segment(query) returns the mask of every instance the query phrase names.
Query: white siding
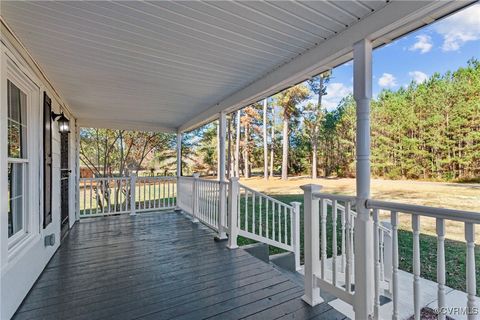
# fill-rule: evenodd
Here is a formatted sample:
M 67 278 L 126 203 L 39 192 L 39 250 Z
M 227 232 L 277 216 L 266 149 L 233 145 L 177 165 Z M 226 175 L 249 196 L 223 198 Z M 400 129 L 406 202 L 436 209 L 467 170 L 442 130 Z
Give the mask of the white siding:
M 60 244 L 60 137 L 56 121 L 52 128 L 53 143 L 52 202 L 52 222 L 43 230 L 43 193 L 37 190 L 43 190 L 43 122 L 41 117 L 43 108 L 43 91 L 47 92 L 48 96 L 52 98 L 52 109 L 58 113 L 61 105 L 66 105 L 54 90 L 25 51 L 6 29 L 2 27 L 0 50 L 2 61 L 0 107 L 0 170 L 0 209 L 1 213 L 0 220 L 0 266 L 1 270 L 0 311 L 0 319 L 9 319 L 14 313 Z M 5 62 L 9 61 L 22 74 L 29 78 L 38 88 L 38 98 L 32 103 L 32 107 L 35 112 L 35 126 L 29 129 L 34 131 L 34 140 L 28 142 L 36 144 L 35 152 L 29 156 L 32 169 L 29 185 L 31 185 L 29 197 L 29 212 L 33 217 L 34 222 L 30 230 L 31 236 L 16 251 L 14 256 L 8 248 L 8 239 L 6 227 L 7 196 L 6 135 L 6 106 L 7 100 L 5 92 L 7 78 Z M 76 160 L 75 127 L 75 118 L 64 109 L 72 128 L 70 148 L 70 161 L 72 171 L 70 185 L 70 220 L 71 226 L 75 221 Z M 54 246 L 44 247 L 44 237 L 50 234 L 55 234 L 56 241 Z

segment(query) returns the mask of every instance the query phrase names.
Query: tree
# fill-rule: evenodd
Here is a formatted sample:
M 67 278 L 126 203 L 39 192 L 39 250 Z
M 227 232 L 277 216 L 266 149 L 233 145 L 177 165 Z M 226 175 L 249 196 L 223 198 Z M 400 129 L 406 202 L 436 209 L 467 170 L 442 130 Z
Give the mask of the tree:
M 296 106 L 308 98 L 310 92 L 308 88 L 305 84 L 299 84 L 283 91 L 279 93 L 275 96 L 276 104 L 283 109 L 283 120 L 282 141 L 283 145 L 282 152 L 282 180 L 286 180 L 288 177 L 288 166 L 289 130 L 290 130 L 289 126 L 292 120 L 296 120 L 299 115 L 299 110 Z
M 257 123 L 260 117 L 258 110 L 258 105 L 252 105 L 244 108 L 243 116 L 240 118 L 241 124 L 244 129 L 244 139 L 242 148 L 243 152 L 244 168 L 244 177 L 249 178 L 251 173 L 250 160 L 250 155 L 253 151 L 254 145 L 251 138 L 251 133 L 259 130 Z
M 264 158 L 264 179 L 268 180 L 268 154 L 267 133 L 267 111 L 268 103 L 267 99 L 264 99 L 263 104 L 263 138 Z
M 307 114 L 305 118 L 305 124 L 312 148 L 312 179 L 317 179 L 317 173 L 318 145 L 320 138 L 320 129 L 324 116 L 324 112 L 322 109 L 322 97 L 327 94 L 327 85 L 330 80 L 331 72 L 325 72 L 307 81 L 312 92 L 318 96 L 317 105 L 309 104 L 305 110 Z

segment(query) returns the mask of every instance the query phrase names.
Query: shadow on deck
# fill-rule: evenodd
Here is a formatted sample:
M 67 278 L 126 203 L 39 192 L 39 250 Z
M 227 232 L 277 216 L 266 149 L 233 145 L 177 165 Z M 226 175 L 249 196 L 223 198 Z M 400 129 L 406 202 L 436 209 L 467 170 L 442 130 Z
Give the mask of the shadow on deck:
M 230 250 L 226 248 L 226 242 L 213 242 L 213 233 L 199 224 L 194 224 L 179 212 L 145 213 L 132 218 L 128 215 L 83 220 L 75 225 L 34 286 L 13 319 L 204 319 L 208 318 L 225 319 L 249 318 L 254 319 L 344 319 L 343 315 L 325 303 L 312 308 L 302 301 L 303 288 L 271 265 L 252 256 L 242 249 Z

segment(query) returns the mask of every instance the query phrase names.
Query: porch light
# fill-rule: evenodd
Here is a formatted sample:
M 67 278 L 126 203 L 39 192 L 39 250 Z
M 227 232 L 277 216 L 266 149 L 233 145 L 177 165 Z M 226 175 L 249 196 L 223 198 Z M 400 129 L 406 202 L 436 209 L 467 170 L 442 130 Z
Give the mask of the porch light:
M 60 133 L 68 133 L 70 132 L 69 125 L 69 121 L 66 117 L 63 112 L 59 114 L 52 112 L 52 118 L 55 122 L 56 119 L 58 122 L 59 130 Z

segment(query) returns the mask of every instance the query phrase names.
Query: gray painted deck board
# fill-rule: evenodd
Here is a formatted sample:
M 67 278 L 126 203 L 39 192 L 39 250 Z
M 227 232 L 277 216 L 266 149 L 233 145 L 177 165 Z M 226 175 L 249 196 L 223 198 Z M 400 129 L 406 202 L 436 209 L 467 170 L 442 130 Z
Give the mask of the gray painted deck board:
M 312 308 L 299 299 L 303 295 L 302 287 L 271 265 L 252 256 L 242 249 L 230 250 L 225 247 L 226 243 L 213 241 L 214 234 L 208 229 L 192 222 L 181 214 L 172 212 L 144 213 L 132 218 L 128 215 L 84 220 L 75 225 L 45 269 L 15 315 L 14 319 L 187 319 L 274 319 L 282 317 L 290 319 L 343 319 L 343 315 L 325 303 Z

